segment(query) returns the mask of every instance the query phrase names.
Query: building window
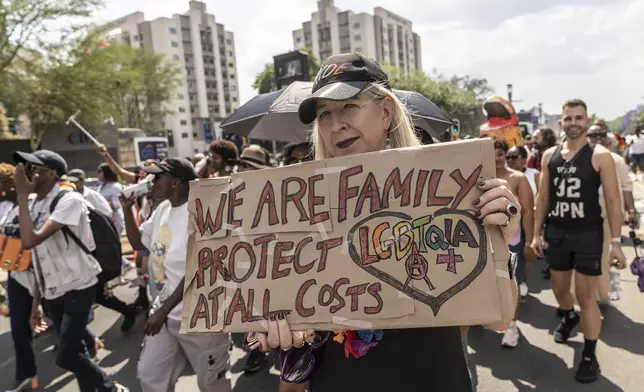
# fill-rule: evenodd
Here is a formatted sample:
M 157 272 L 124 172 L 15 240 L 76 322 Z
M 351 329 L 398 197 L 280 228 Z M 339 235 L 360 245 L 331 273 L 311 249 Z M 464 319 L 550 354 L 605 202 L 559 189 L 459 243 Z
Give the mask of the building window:
M 177 94 L 177 98 L 182 100 L 183 98 L 184 100 L 184 95 L 182 94 Z
M 170 35 L 171 34 L 176 35 L 177 33 L 177 32 L 176 28 L 169 28 Z
M 230 79 L 235 79 L 235 75 L 233 74 L 231 74 L 229 75 Z
M 179 112 L 181 113 L 185 113 L 185 111 L 186 111 L 184 107 L 179 107 Z
M 195 126 L 197 122 L 194 118 L 192 121 L 192 125 Z
M 297 44 L 301 43 L 302 38 L 301 37 L 297 37 L 296 39 L 296 43 L 299 43 Z
M 197 132 L 193 132 L 193 138 L 197 138 L 198 136 Z
M 181 136 L 183 139 L 187 139 L 188 137 L 188 133 L 182 133 Z
M 181 120 L 180 123 L 180 125 L 185 126 L 187 125 L 187 121 L 185 120 Z
M 232 45 L 233 44 L 232 41 L 233 40 L 227 39 L 226 42 L 228 45 Z
M 172 41 L 171 44 L 172 47 L 174 48 L 178 48 L 179 45 L 178 44 L 176 41 Z
M 361 36 L 359 35 L 355 35 L 354 38 L 355 41 L 359 41 L 361 40 Z
M 180 60 L 180 56 L 178 55 L 173 55 L 173 60 L 178 61 Z
M 359 29 L 360 27 L 360 23 L 354 23 L 353 26 L 354 29 Z
M 362 48 L 360 47 L 356 47 L 355 50 L 357 52 L 362 52 Z
M 231 91 L 235 91 L 237 90 L 235 85 L 231 85 L 230 88 Z
M 234 66 L 235 65 L 231 62 L 229 62 L 228 65 L 229 67 L 233 68 Z
M 231 51 L 229 51 L 228 54 L 229 57 L 232 57 L 233 56 L 233 52 Z
M 233 102 L 237 102 L 237 98 L 235 97 L 233 97 L 232 100 Z

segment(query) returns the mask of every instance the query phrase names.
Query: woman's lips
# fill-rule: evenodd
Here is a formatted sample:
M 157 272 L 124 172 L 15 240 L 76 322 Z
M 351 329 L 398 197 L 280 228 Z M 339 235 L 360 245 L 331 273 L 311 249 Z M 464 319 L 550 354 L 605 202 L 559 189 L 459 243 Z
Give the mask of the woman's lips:
M 342 149 L 350 147 L 357 139 L 358 141 L 358 137 L 352 137 L 354 138 L 349 138 L 342 141 L 336 143 L 336 147 Z

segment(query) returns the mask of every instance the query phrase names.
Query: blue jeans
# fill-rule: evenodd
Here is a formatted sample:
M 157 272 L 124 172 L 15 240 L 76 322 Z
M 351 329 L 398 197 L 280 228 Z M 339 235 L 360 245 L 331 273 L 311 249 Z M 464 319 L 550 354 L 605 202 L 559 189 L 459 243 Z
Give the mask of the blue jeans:
M 16 363 L 15 380 L 21 381 L 31 377 L 36 376 L 37 372 L 34 352 L 32 344 L 33 337 L 30 322 L 30 318 L 33 298 L 27 289 L 17 282 L 9 275 L 7 283 L 7 293 L 10 300 L 9 305 L 11 333 L 14 345 Z
M 518 284 L 522 284 L 524 280 L 525 262 L 524 252 L 526 237 L 525 239 L 525 234 L 522 227 L 521 231 L 520 242 L 516 245 L 508 247 L 510 251 L 517 254 L 516 280 Z
M 75 375 L 81 392 L 112 392 L 116 390 L 112 381 L 97 364 L 92 361 L 88 354 L 87 348 L 83 340 L 86 334 L 86 330 L 89 313 L 96 296 L 96 285 L 86 289 L 70 291 L 61 297 L 53 300 L 44 300 L 43 304 L 47 307 L 49 316 L 52 320 L 59 335 L 59 347 L 56 359 L 57 366 L 71 372 Z

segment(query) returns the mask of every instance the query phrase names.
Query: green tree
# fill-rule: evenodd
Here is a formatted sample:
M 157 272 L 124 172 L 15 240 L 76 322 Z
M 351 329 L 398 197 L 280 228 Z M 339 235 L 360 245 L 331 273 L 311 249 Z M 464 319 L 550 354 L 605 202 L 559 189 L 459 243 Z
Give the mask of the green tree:
M 278 90 L 275 79 L 274 65 L 266 63 L 264 69 L 257 76 L 252 86 L 254 89 L 258 91 L 258 94 L 262 94 Z
M 484 79 L 478 79 L 467 76 L 463 77 L 453 77 L 448 80 L 441 75 L 430 76 L 423 71 L 417 70 L 409 74 L 396 67 L 385 65 L 383 68 L 388 75 L 392 88 L 418 92 L 430 100 L 440 108 L 447 112 L 453 118 L 459 118 L 461 125 L 461 136 L 468 135 L 477 135 L 479 126 L 486 121 L 482 111 L 483 100 L 494 91 Z
M 102 0 L 8 0 L 0 2 L 0 72 L 7 68 L 23 50 L 41 48 L 45 39 L 51 38 L 51 33 L 64 34 L 74 31 L 73 25 L 66 22 L 77 21 L 88 17 L 102 4 Z M 55 30 L 54 23 L 65 27 Z
M 150 131 L 162 130 L 162 117 L 168 113 L 162 104 L 169 100 L 179 82 L 179 67 L 174 63 L 167 61 L 163 55 L 158 55 L 143 49 L 136 49 L 127 45 L 113 44 L 102 48 L 96 34 L 73 42 L 49 45 L 45 56 L 35 51 L 29 61 L 16 61 L 0 75 L 7 94 L 7 103 L 16 118 L 19 112 L 28 115 L 31 125 L 33 144 L 37 145 L 50 124 L 63 122 L 77 110 L 82 111 L 77 120 L 86 124 L 99 124 L 112 117 L 117 125 L 135 127 Z
M 13 138 L 14 135 L 9 132 L 9 122 L 7 118 L 7 113 L 5 108 L 3 104 L 1 102 L 0 104 L 0 139 L 6 139 Z

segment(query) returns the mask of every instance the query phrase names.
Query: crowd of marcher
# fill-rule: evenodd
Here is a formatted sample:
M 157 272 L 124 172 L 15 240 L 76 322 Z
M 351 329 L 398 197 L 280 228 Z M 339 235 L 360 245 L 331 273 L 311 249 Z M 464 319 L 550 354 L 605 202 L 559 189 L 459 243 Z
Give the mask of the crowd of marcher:
M 7 388 L 12 392 L 39 385 L 32 337 L 51 328 L 58 338 L 55 365 L 74 373 L 81 391 L 129 391 L 98 366 L 93 359 L 104 344 L 86 328 L 95 303 L 122 313 L 121 331 L 130 332 L 139 313 L 146 316 L 141 355 L 138 359 L 138 376 L 143 392 L 172 391 L 187 362 L 195 370 L 200 391 L 229 392 L 230 338 L 227 334 L 180 334 L 180 324 L 189 229 L 188 201 L 191 181 L 274 167 L 269 152 L 257 145 L 245 145 L 240 152 L 233 142 L 220 139 L 211 143 L 207 152 L 188 158 L 173 158 L 148 162 L 133 172 L 120 166 L 103 145 L 97 149 L 104 162 L 97 169 L 100 186 L 95 190 L 86 185 L 87 176 L 81 169 L 70 169 L 60 155 L 52 151 L 16 152 L 13 162 L 0 164 L 0 229 L 3 260 L 11 256 L 27 260 L 10 271 L 3 313 L 10 318 L 15 358 L 15 383 Z M 581 362 L 574 377 L 580 382 L 595 381 L 601 371 L 594 351 L 602 329 L 598 302 L 619 299 L 619 289 L 610 285 L 609 275 L 626 266 L 621 246 L 621 231 L 625 222 L 635 227 L 637 220 L 628 165 L 622 155 L 625 150 L 633 172 L 639 177 L 644 169 L 644 136 L 641 129 L 629 138 L 623 151 L 603 122 L 590 123 L 585 102 L 573 99 L 563 104 L 560 124 L 563 138 L 546 126 L 525 137 L 523 146 L 495 140 L 496 178 L 478 182 L 482 194 L 473 206 L 482 225 L 499 227 L 510 250 L 518 255 L 515 317 L 508 323 L 486 327 L 503 332 L 502 346 L 517 347 L 520 335 L 518 327 L 520 297 L 528 295 L 527 279 L 535 259 L 546 258 L 545 276 L 550 278 L 559 307 L 554 339 L 563 344 L 579 323 L 585 339 Z M 377 347 L 359 359 L 347 359 L 341 344 L 332 344 L 331 331 L 291 331 L 285 316 L 267 319 L 268 333 L 248 333 L 243 338 L 249 353 L 243 370 L 251 374 L 266 365 L 268 352 L 276 349 L 280 353 L 281 391 L 389 391 L 401 388 L 402 379 L 406 391 L 425 391 L 427 379 L 436 391 L 472 391 L 466 360 L 467 328 L 452 327 L 385 330 Z M 314 125 L 310 141 L 286 146 L 280 166 L 421 144 L 435 141 L 415 128 L 403 103 L 393 94 L 386 74 L 376 62 L 355 53 L 329 57 L 323 65 L 340 65 L 344 72 L 318 75 L 311 94 L 298 108 L 301 122 Z M 108 282 L 117 277 L 110 271 L 129 269 L 133 263 L 139 274 L 137 299 L 129 305 L 113 295 Z M 135 252 L 131 263 L 115 249 L 123 233 Z M 124 196 L 123 184 L 150 183 L 149 192 Z M 116 245 L 110 230 L 118 237 Z

